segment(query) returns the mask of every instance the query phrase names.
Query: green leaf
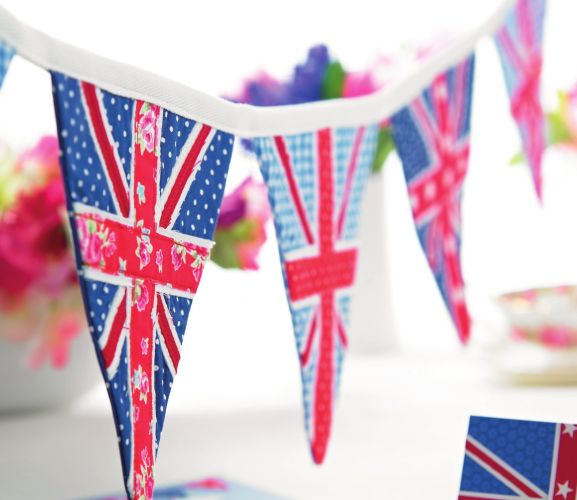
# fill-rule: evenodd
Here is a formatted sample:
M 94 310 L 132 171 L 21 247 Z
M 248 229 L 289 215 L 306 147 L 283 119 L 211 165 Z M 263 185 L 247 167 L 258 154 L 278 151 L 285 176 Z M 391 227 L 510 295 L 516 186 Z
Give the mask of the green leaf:
M 391 152 L 395 150 L 395 146 L 392 133 L 390 127 L 384 127 L 379 130 L 376 152 L 372 168 L 372 172 L 377 173 L 382 170 L 386 160 Z
M 236 250 L 236 246 L 234 242 L 235 238 L 231 237 L 229 230 L 217 230 L 214 235 L 215 243 L 210 255 L 211 260 L 219 266 L 226 269 L 240 269 L 240 262 Z
M 322 88 L 322 99 L 331 99 L 338 98 L 343 96 L 344 86 L 346 77 L 346 73 L 342 65 L 337 60 L 329 64 L 326 70 Z
M 510 165 L 512 166 L 524 163 L 526 162 L 524 153 L 521 151 L 517 153 L 510 159 L 509 164 Z
M 572 139 L 571 134 L 566 124 L 565 120 L 560 111 L 555 112 L 546 114 L 546 117 L 548 125 L 549 143 L 552 144 L 557 144 L 571 141 Z

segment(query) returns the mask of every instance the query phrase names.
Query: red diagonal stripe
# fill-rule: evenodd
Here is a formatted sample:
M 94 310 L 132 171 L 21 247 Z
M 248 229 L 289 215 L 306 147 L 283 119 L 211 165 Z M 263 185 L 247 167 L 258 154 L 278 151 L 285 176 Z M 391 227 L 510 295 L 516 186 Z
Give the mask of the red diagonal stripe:
M 170 325 L 170 321 L 162 295 L 158 293 L 157 300 L 157 304 L 158 322 L 161 335 L 162 335 L 174 368 L 176 372 L 180 358 L 180 352 L 173 335 L 172 330 Z
M 308 334 L 307 340 L 304 352 L 301 355 L 301 365 L 305 366 L 309 362 L 312 345 L 316 331 L 317 317 L 317 311 L 315 310 L 309 329 Z
M 280 136 L 275 136 L 274 139 L 278 154 L 286 176 L 289 186 L 289 190 L 297 211 L 298 216 L 304 232 L 306 240 L 310 244 L 314 244 L 314 239 L 307 218 L 306 214 L 292 170 L 290 157 L 285 144 L 284 139 Z
M 164 206 L 162 212 L 160 219 L 160 226 L 166 228 L 168 227 L 176 207 L 182 195 L 187 182 L 197 165 L 203 160 L 198 158 L 211 131 L 211 127 L 202 124 L 200 131 L 183 163 L 181 168 L 177 175 L 174 186 L 170 193 Z
M 518 50 L 511 37 L 507 28 L 503 28 L 498 34 L 497 37 L 501 43 L 505 52 L 506 52 L 513 66 L 519 71 L 524 71 L 524 64 L 521 56 Z
M 82 89 L 97 143 L 102 155 L 109 178 L 121 213 L 124 217 L 128 217 L 129 213 L 129 200 L 128 193 L 122 180 L 123 173 L 115 158 L 114 151 L 107 134 L 95 87 L 91 84 L 82 81 Z
M 344 223 L 346 216 L 355 172 L 357 168 L 359 154 L 365 130 L 365 127 L 360 127 L 357 131 L 354 142 L 346 179 L 343 194 L 337 226 L 337 238 L 341 239 L 343 231 Z
M 127 311 L 126 310 L 126 292 L 124 295 L 113 320 L 106 344 L 102 350 L 102 355 L 106 369 L 110 367 L 114 359 L 118 346 L 119 339 L 125 324 Z
M 468 439 L 466 443 L 466 450 L 490 468 L 492 473 L 496 473 L 507 480 L 524 494 L 531 498 L 542 498 L 541 494 L 533 489 L 528 485 L 514 475 L 479 448 Z

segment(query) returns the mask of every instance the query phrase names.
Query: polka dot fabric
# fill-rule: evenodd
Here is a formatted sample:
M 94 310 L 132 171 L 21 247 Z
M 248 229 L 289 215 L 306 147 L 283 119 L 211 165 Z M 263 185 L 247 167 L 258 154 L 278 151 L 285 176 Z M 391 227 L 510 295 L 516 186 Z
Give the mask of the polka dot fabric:
M 466 450 L 460 489 L 462 498 L 490 498 L 482 495 L 509 495 L 516 498 L 558 498 L 559 491 L 564 492 L 559 498 L 575 499 L 575 488 L 577 480 L 574 474 L 574 465 L 577 461 L 577 425 L 561 424 L 481 417 L 471 417 L 466 445 Z
M 434 82 L 407 106 L 394 114 L 391 119 L 393 135 L 397 151 L 402 162 L 418 238 L 462 343 L 468 341 L 470 335 L 471 323 L 465 300 L 465 294 L 460 259 L 461 227 L 461 194 L 468 167 L 470 126 L 474 68 L 474 55 L 435 78 Z
M 61 163 L 66 167 L 64 172 L 67 183 L 70 201 L 86 204 L 110 213 L 118 214 L 118 208 L 114 202 L 110 186 L 107 180 L 103 163 L 98 153 L 82 101 L 80 85 L 79 81 L 60 74 L 56 73 L 53 76 L 53 90 L 58 121 L 58 134 L 61 147 L 60 152 Z
M 347 343 L 346 334 L 349 312 L 349 305 L 356 261 L 356 240 L 363 193 L 374 157 L 377 138 L 377 126 L 353 127 L 277 137 L 253 139 L 253 143 L 267 187 L 272 208 L 298 353 L 300 358 L 305 424 L 315 462 L 322 462 L 328 446 L 334 405 L 338 392 L 341 370 Z
M 207 260 L 222 198 L 233 146 L 231 135 L 165 110 L 155 104 L 123 97 L 58 73 L 53 73 L 53 88 L 60 147 L 60 156 L 82 290 L 92 335 L 114 413 L 127 494 L 131 498 L 145 498 L 153 487 L 154 466 L 167 410 L 168 401 L 180 359 L 180 353 L 191 305 Z

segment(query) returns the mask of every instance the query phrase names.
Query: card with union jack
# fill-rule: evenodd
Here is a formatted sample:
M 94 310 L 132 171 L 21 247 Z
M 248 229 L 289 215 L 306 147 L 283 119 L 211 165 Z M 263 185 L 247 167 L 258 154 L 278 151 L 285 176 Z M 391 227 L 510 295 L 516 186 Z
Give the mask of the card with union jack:
M 470 319 L 465 300 L 460 260 L 461 230 L 461 195 L 469 158 L 469 139 L 474 61 L 474 56 L 470 56 L 450 70 L 436 77 L 430 86 L 411 103 L 392 117 L 392 127 L 395 144 L 403 166 L 414 220 L 421 245 L 461 340 L 466 343 L 470 334 Z
M 502 500 L 525 499 L 574 500 L 577 498 L 577 425 L 493 418 L 473 416 L 470 420 L 459 496 L 459 500 Z
M 531 171 L 535 188 L 539 197 L 542 197 L 542 176 L 541 172 L 542 158 L 546 142 L 546 130 L 545 119 L 540 100 L 540 88 L 542 65 L 542 48 L 543 28 L 546 0 L 517 0 L 503 27 L 494 35 L 505 76 L 506 84 L 510 99 L 511 112 L 520 130 L 524 154 Z
M 59 73 L 52 73 L 53 87 L 63 170 L 79 275 L 91 332 L 115 417 L 126 489 L 130 498 L 152 498 L 154 482 L 154 465 L 170 392 L 179 362 L 181 347 L 189 313 L 209 252 L 223 194 L 233 143 L 233 136 L 144 101 L 122 97 Z
M 364 187 L 374 158 L 377 138 L 377 125 L 368 127 L 325 129 L 310 133 L 254 139 L 253 143 L 266 182 L 273 213 L 287 294 L 301 367 L 305 421 L 314 461 L 319 464 L 323 461 L 328 443 L 344 353 L 347 345 L 346 331 L 357 257 L 357 228 Z

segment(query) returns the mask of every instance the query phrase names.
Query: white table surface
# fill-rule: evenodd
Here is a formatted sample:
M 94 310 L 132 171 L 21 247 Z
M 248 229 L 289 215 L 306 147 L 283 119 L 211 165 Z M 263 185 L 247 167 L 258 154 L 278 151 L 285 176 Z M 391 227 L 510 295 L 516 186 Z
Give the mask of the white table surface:
M 352 357 L 348 360 L 331 443 L 326 463 L 321 467 L 314 466 L 309 458 L 297 396 L 290 405 L 278 404 L 274 397 L 259 405 L 253 402 L 244 409 L 237 404 L 233 411 L 210 404 L 210 394 L 188 395 L 183 389 L 188 386 L 184 377 L 177 381 L 166 422 L 157 465 L 157 484 L 168 484 L 213 475 L 232 479 L 291 498 L 318 499 L 386 498 L 391 499 L 456 499 L 469 414 L 577 422 L 577 388 L 515 387 L 488 376 L 484 366 L 470 356 L 461 354 L 436 356 L 397 354 L 376 357 Z M 105 392 L 99 387 L 71 409 L 55 413 L 0 418 L 0 499 L 60 499 L 115 492 L 123 488 L 113 423 L 105 403 Z

